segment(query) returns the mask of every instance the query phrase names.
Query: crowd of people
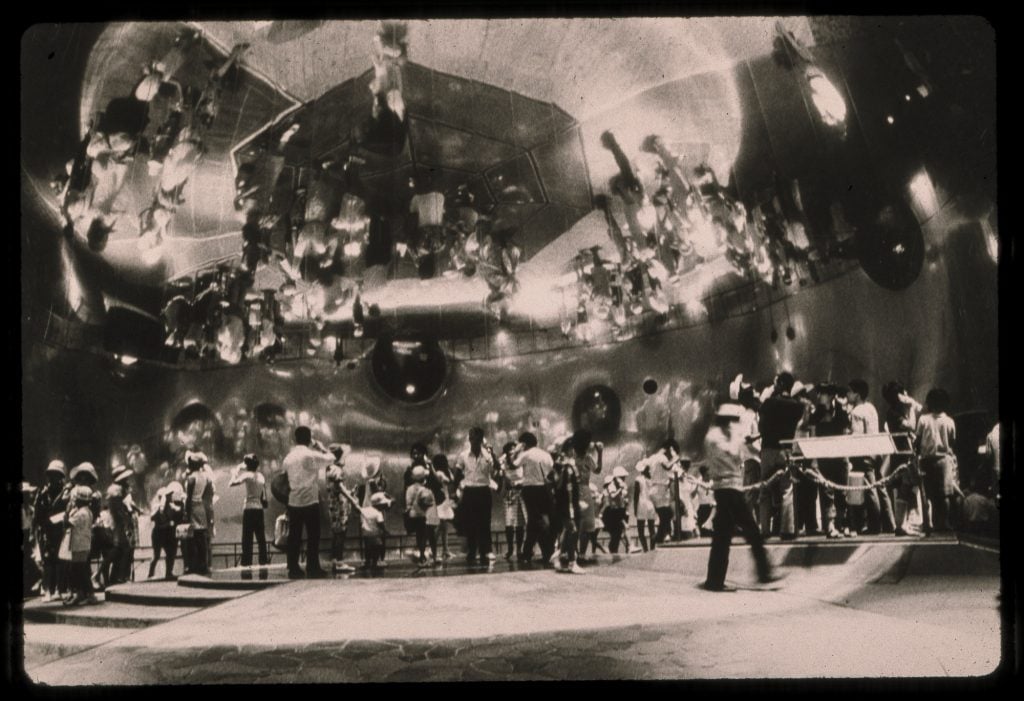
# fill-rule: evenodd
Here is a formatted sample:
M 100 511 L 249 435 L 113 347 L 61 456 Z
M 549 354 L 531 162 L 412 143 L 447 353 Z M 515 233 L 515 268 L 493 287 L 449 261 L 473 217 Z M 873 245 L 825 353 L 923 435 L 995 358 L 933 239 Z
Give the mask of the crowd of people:
M 358 520 L 365 569 L 385 567 L 386 513 L 398 504 L 406 533 L 415 537 L 415 563 L 433 567 L 453 557 L 448 536 L 455 531 L 464 537 L 466 563 L 484 565 L 497 559 L 492 534 L 492 510 L 497 497 L 504 524 L 505 559 L 529 564 L 539 555 L 541 565 L 580 575 L 600 550 L 615 555 L 649 551 L 669 541 L 711 536 L 713 544 L 707 587 L 723 587 L 729 540 L 735 527 L 752 542 L 761 577 L 770 582 L 773 576 L 763 554 L 763 539 L 821 535 L 833 539 L 888 533 L 903 536 L 965 530 L 993 535 L 998 529 L 998 424 L 986 440 L 988 462 L 961 485 L 956 454 L 956 426 L 949 414 L 949 394 L 938 387 L 929 391 L 922 406 L 897 382 L 886 383 L 881 393 L 888 405 L 882 417 L 870 401 L 867 382 L 804 384 L 782 371 L 769 386 L 755 387 L 738 376 L 717 408 L 700 452 L 688 456 L 671 437 L 629 468 L 621 463 L 606 471 L 604 446 L 584 428 L 542 450 L 534 433 L 525 431 L 496 450 L 479 427 L 470 428 L 467 446 L 452 459 L 415 443 L 401 485 L 389 486 L 378 459 L 365 460 L 358 485 L 345 472 L 347 446 L 319 443 L 308 426 L 294 428 L 294 445 L 272 470 L 271 491 L 286 507 L 277 544 L 286 551 L 290 578 L 327 576 L 320 560 L 321 490 L 326 495 L 332 569 L 340 573 L 354 570 L 344 559 L 349 523 Z M 147 463 L 140 447 L 133 446 L 113 465 L 110 485 L 101 493 L 96 468 L 84 462 L 69 472 L 61 460 L 51 461 L 41 487 L 24 484 L 26 510 L 23 515 L 26 555 L 39 563 L 41 596 L 74 604 L 95 603 L 94 590 L 130 580 L 139 538 L 139 515 L 149 513 L 153 554 L 148 576 L 153 577 L 163 556 L 165 578 L 171 580 L 179 548 L 188 573 L 209 575 L 215 523 L 213 473 L 205 453 L 187 449 L 178 472 L 165 471 L 151 504 L 138 504 L 135 483 Z M 241 565 L 252 566 L 255 539 L 259 566 L 269 563 L 265 518 L 268 480 L 255 453 L 248 453 L 232 472 L 230 485 L 244 488 Z M 890 455 L 806 460 L 791 452 L 794 438 L 880 434 L 899 436 L 903 447 Z M 306 541 L 306 569 L 300 566 L 303 534 Z M 628 525 L 634 522 L 636 540 L 631 542 Z M 100 561 L 94 575 L 88 567 L 92 560 Z M 607 551 L 597 536 L 607 532 Z
M 43 601 L 60 601 L 69 605 L 99 603 L 94 591 L 134 580 L 135 551 L 140 544 L 140 515 L 149 515 L 153 553 L 148 576 L 153 578 L 162 556 L 165 564 L 164 579 L 175 579 L 173 572 L 180 546 L 186 573 L 209 574 L 215 498 L 211 468 L 204 453 L 189 451 L 185 455 L 184 477 L 159 488 L 151 504 L 137 502 L 137 475 L 131 467 L 116 463 L 111 472 L 111 483 L 101 493 L 97 469 L 90 462 L 83 462 L 69 471 L 63 461 L 55 459 L 46 467 L 44 484 L 37 488 L 26 482 L 22 484 L 23 510 L 22 520 L 25 574 L 39 573 L 38 592 Z M 95 560 L 99 563 L 94 573 L 91 564 Z

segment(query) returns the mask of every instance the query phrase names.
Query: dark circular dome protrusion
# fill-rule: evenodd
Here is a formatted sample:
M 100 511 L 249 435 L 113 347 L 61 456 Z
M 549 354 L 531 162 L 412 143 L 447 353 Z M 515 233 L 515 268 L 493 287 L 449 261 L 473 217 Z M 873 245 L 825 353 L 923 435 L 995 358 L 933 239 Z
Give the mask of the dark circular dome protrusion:
M 653 378 L 647 378 L 643 381 L 642 388 L 645 394 L 650 395 L 655 394 L 658 390 L 659 385 L 657 381 Z
M 622 409 L 620 399 L 614 390 L 604 385 L 592 385 L 581 391 L 574 402 L 572 414 L 574 430 L 585 429 L 590 430 L 596 440 L 607 441 L 614 439 L 619 431 L 622 415 Z
M 213 411 L 204 404 L 196 402 L 181 409 L 171 422 L 171 444 L 168 446 L 172 452 L 179 452 L 184 449 L 192 449 L 204 452 L 211 458 L 221 455 L 224 451 L 224 437 L 221 425 Z
M 412 404 L 422 403 L 435 397 L 442 389 L 448 374 L 448 364 L 444 353 L 435 339 L 402 339 L 380 338 L 372 350 L 370 367 L 374 380 L 389 398 Z
M 919 224 L 904 205 L 886 207 L 880 211 L 872 226 L 865 228 L 857 233 L 858 256 L 865 273 L 877 284 L 886 289 L 900 291 L 910 286 L 919 276 L 924 260 L 924 240 Z

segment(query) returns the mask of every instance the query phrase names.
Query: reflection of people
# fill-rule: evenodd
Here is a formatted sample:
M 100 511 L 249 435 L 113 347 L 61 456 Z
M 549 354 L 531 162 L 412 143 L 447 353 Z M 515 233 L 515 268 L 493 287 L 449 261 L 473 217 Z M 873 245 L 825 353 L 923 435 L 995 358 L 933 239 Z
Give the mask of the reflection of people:
M 743 484 L 743 471 L 741 448 L 744 438 L 739 431 L 733 431 L 742 416 L 742 406 L 734 404 L 722 404 L 716 413 L 713 425 L 705 439 L 705 453 L 710 476 L 713 482 L 716 511 L 707 574 L 703 587 L 710 591 L 728 591 L 725 581 L 729 559 L 729 552 L 734 530 L 737 526 L 751 547 L 751 553 L 754 558 L 759 581 L 767 584 L 780 578 L 772 573 L 762 536 L 741 491 Z

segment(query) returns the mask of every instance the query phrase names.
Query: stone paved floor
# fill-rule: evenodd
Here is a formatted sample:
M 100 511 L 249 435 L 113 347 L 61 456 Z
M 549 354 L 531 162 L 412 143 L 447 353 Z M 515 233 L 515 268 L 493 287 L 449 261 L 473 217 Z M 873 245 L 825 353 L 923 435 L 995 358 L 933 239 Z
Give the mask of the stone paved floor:
M 31 678 L 42 684 L 138 684 L 287 682 L 737 678 L 846 676 L 970 676 L 990 673 L 999 664 L 1000 628 L 995 596 L 999 583 L 994 576 L 931 577 L 910 571 L 886 584 L 864 584 L 873 573 L 891 570 L 896 554 L 871 557 L 874 551 L 841 565 L 793 570 L 783 590 L 714 594 L 697 589 L 699 577 L 654 569 L 606 567 L 579 578 L 542 571 L 419 580 L 299 581 L 216 606 L 177 620 L 127 635 L 95 648 L 30 670 Z

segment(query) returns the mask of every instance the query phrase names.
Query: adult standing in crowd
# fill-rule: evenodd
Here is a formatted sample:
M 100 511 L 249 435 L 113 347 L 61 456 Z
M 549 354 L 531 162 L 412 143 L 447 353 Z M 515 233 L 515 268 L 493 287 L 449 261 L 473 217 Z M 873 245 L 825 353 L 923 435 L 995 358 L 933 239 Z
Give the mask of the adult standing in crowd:
M 350 498 L 354 499 L 348 492 L 344 482 L 344 468 L 345 464 L 344 449 L 342 445 L 336 443 L 328 446 L 328 450 L 335 458 L 333 464 L 326 469 L 329 520 L 332 534 L 331 555 L 333 567 L 336 572 L 351 573 L 356 569 L 344 561 L 346 540 L 346 533 L 352 510 Z
M 835 385 L 825 384 L 818 387 L 817 406 L 811 420 L 817 437 L 837 436 L 845 434 L 849 426 L 849 421 L 845 411 L 837 400 L 838 389 Z M 843 490 L 836 490 L 829 486 L 823 484 L 820 489 L 820 500 L 823 529 L 828 539 L 836 539 L 843 536 L 850 537 L 855 534 L 850 531 L 846 494 Z M 845 458 L 818 458 L 817 469 L 824 479 L 834 484 L 844 486 L 848 484 L 849 464 Z
M 257 456 L 251 453 L 243 456 L 243 462 L 235 467 L 231 475 L 230 486 L 244 486 L 245 492 L 242 519 L 242 543 L 241 566 L 248 567 L 252 565 L 253 545 L 254 537 L 258 546 L 259 565 L 266 565 L 268 561 L 264 512 L 268 504 L 265 488 L 265 478 L 259 470 L 260 463 Z
M 920 471 L 915 456 L 894 454 L 889 459 L 889 468 L 883 472 L 886 476 L 906 465 L 907 470 L 897 478 L 894 498 L 895 535 L 900 536 L 908 536 L 909 512 L 917 512 L 920 487 Z M 906 434 L 913 445 L 917 423 L 922 406 L 908 394 L 902 384 L 892 380 L 883 387 L 882 394 L 888 405 L 884 422 L 884 430 L 891 434 Z
M 676 465 L 679 454 L 679 445 L 674 439 L 668 439 L 662 443 L 661 449 L 647 458 L 647 462 L 650 467 L 649 477 L 650 497 L 654 505 L 658 520 L 657 531 L 653 538 L 654 544 L 662 544 L 671 533 L 673 516 L 674 494 L 679 473 Z
M 183 520 L 183 510 L 176 496 L 184 497 L 184 490 L 180 483 L 172 482 L 158 490 L 155 503 L 151 510 L 152 520 L 151 542 L 153 550 L 153 554 L 149 569 L 148 576 L 151 580 L 155 576 L 156 567 L 162 553 L 166 556 L 164 580 L 174 580 L 173 572 L 177 551 L 176 527 Z
M 783 451 L 781 441 L 793 439 L 798 425 L 804 413 L 804 404 L 790 396 L 795 380 L 789 372 L 782 372 L 775 378 L 773 394 L 762 403 L 759 414 L 759 426 L 762 444 L 761 453 L 761 480 L 766 480 L 779 470 L 787 468 L 786 456 Z M 780 533 L 783 540 L 796 539 L 793 488 L 792 479 L 787 471 L 771 488 L 761 490 L 759 505 L 759 518 L 762 535 L 767 536 L 772 532 L 771 516 L 773 504 L 780 506 Z
M 289 489 L 287 511 L 290 527 L 287 546 L 288 576 L 293 579 L 302 578 L 323 578 L 327 576 L 319 561 L 320 517 L 318 486 L 318 474 L 334 462 L 334 456 L 313 441 L 310 427 L 300 426 L 295 429 L 294 436 L 295 445 L 284 458 L 283 465 L 288 475 Z M 303 530 L 307 536 L 307 559 L 305 572 L 298 566 Z
M 185 522 L 189 524 L 190 533 L 185 546 L 190 550 L 186 559 L 186 573 L 209 575 L 208 532 L 210 522 L 207 506 L 209 499 L 206 495 L 213 488 L 207 473 L 203 468 L 207 461 L 205 453 L 189 450 L 185 456 L 187 474 L 185 486 L 186 495 L 185 506 Z
M 516 467 L 512 455 L 516 445 L 509 441 L 503 446 L 500 460 L 501 466 L 501 481 L 504 492 L 504 518 L 507 548 L 505 556 L 505 560 L 511 560 L 513 556 L 519 557 L 522 553 L 525 533 L 526 515 L 522 500 L 522 467 Z
M 582 516 L 580 503 L 581 491 L 579 474 L 574 459 L 571 455 L 574 451 L 574 440 L 571 438 L 562 445 L 559 458 L 554 461 L 554 511 L 557 524 L 555 530 L 561 532 L 559 548 L 560 571 L 575 574 L 585 574 L 585 570 L 580 567 L 577 561 L 577 550 Z
M 868 383 L 860 378 L 849 381 L 847 399 L 849 407 L 850 431 L 852 435 L 879 434 L 879 420 L 876 408 L 867 400 L 869 389 Z M 895 525 L 890 498 L 885 488 L 870 487 L 865 492 L 868 534 L 894 533 Z M 851 470 L 863 473 L 866 484 L 872 485 L 880 479 L 878 473 L 880 460 L 877 455 L 851 458 Z
M 59 566 L 58 554 L 65 527 L 65 514 L 69 504 L 69 490 L 65 489 L 67 480 L 66 465 L 60 460 L 52 460 L 48 465 L 45 472 L 46 484 L 37 492 L 33 518 L 37 541 L 43 562 L 43 569 L 41 589 L 43 602 L 55 601 L 61 595 L 58 576 Z
M 548 486 L 547 476 L 554 464 L 550 454 L 538 448 L 536 436 L 530 432 L 524 432 L 519 437 L 518 454 L 515 458 L 514 465 L 522 470 L 522 498 L 527 517 L 527 526 L 521 562 L 528 563 L 532 558 L 535 545 L 539 545 L 543 562 L 547 563 L 553 554 L 554 546 L 551 530 L 551 519 L 553 506 L 551 492 Z
M 493 479 L 497 474 L 497 463 L 490 450 L 485 450 L 483 445 L 484 433 L 480 427 L 472 427 L 469 432 L 469 447 L 458 456 L 455 466 L 456 473 L 462 473 L 462 499 L 459 508 L 463 510 L 462 521 L 466 536 L 467 546 L 467 563 L 474 564 L 479 550 L 481 562 L 491 561 L 495 559 L 492 549 L 490 528 L 492 507 L 491 484 Z
M 716 412 L 714 422 L 705 439 L 704 449 L 710 477 L 713 483 L 716 507 L 707 574 L 703 587 L 710 591 L 730 591 L 725 582 L 729 559 L 729 552 L 734 530 L 737 526 L 750 545 L 760 583 L 771 583 L 779 579 L 772 570 L 763 541 L 763 537 L 743 496 L 742 431 L 733 431 L 742 417 L 743 409 L 740 405 L 726 403 L 721 405 Z
M 950 514 L 954 496 L 959 493 L 957 467 L 954 449 L 956 430 L 954 421 L 946 413 L 950 401 L 948 393 L 940 388 L 933 388 L 926 397 L 925 412 L 920 418 L 917 427 L 917 451 L 920 458 L 924 482 L 924 493 L 930 504 L 932 521 L 930 530 L 926 527 L 926 531 L 947 532 L 951 530 Z
M 598 492 L 591 487 L 592 475 L 601 474 L 603 467 L 603 444 L 599 442 L 593 443 L 591 431 L 580 429 L 574 433 L 571 439 L 575 465 L 579 481 L 580 521 L 580 536 L 579 556 L 580 560 L 586 561 L 586 554 L 589 541 L 595 543 Z M 590 454 L 592 446 L 596 454 L 596 460 Z M 596 558 L 596 550 L 592 553 Z

